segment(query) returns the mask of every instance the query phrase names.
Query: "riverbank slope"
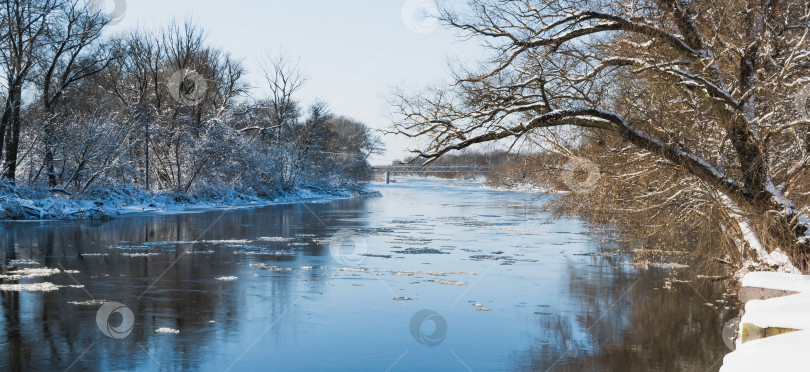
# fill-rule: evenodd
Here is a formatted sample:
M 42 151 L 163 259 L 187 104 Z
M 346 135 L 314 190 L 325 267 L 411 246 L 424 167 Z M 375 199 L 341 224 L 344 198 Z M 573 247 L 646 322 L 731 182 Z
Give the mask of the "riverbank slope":
M 0 221 L 19 220 L 61 220 L 108 219 L 122 214 L 188 212 L 198 210 L 209 210 L 215 208 L 231 208 L 254 207 L 283 203 L 306 201 L 321 201 L 357 197 L 374 197 L 376 193 L 365 191 L 360 187 L 325 189 L 314 187 L 303 187 L 289 191 L 277 191 L 270 195 L 259 195 L 251 190 L 237 190 L 230 188 L 214 189 L 192 195 L 168 191 L 148 191 L 130 187 L 95 189 L 79 195 L 73 194 L 66 190 L 25 187 L 15 187 L 7 185 L 0 185 Z

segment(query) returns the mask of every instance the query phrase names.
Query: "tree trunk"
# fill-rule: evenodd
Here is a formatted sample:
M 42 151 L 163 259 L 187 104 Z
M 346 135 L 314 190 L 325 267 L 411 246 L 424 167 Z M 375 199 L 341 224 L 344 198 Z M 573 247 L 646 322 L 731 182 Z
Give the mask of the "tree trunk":
M 49 187 L 56 187 L 58 184 L 53 162 L 54 162 L 53 145 L 53 129 L 50 123 L 45 123 L 45 144 L 44 165 L 46 169 L 48 178 L 48 183 Z
M 5 145 L 5 136 L 10 116 L 10 108 L 9 110 L 10 103 L 7 102 L 2 119 L 0 119 L 0 159 L 2 159 L 3 152 Z
M 3 179 L 8 181 L 13 184 L 15 182 L 20 132 L 20 120 L 21 86 L 15 85 L 9 89 L 9 96 L 7 106 L 7 111 L 9 120 L 6 125 L 5 152 L 5 160 L 4 165 L 5 171 L 2 176 Z

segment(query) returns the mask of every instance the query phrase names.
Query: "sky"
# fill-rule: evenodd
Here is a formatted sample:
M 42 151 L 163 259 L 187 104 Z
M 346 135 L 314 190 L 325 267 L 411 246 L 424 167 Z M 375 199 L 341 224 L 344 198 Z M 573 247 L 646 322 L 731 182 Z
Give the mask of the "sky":
M 326 101 L 334 114 L 347 116 L 363 122 L 375 129 L 391 128 L 387 99 L 395 87 L 415 89 L 449 78 L 448 60 L 473 60 L 482 51 L 475 41 L 463 41 L 454 30 L 449 30 L 427 15 L 436 12 L 431 0 L 240 0 L 222 1 L 200 0 L 89 0 L 104 1 L 103 8 L 106 12 L 120 16 L 120 22 L 110 26 L 112 32 L 124 32 L 137 26 L 150 28 L 164 26 L 174 19 L 181 21 L 190 16 L 207 30 L 209 44 L 229 51 L 236 59 L 241 59 L 250 72 L 246 80 L 256 88 L 251 94 L 261 97 L 266 91 L 257 60 L 264 53 L 269 52 L 298 58 L 308 79 L 298 98 L 306 105 L 318 99 Z M 385 164 L 408 156 L 407 149 L 417 147 L 411 139 L 384 135 L 386 154 L 372 158 L 372 164 Z M 127 11 L 121 15 L 122 4 Z

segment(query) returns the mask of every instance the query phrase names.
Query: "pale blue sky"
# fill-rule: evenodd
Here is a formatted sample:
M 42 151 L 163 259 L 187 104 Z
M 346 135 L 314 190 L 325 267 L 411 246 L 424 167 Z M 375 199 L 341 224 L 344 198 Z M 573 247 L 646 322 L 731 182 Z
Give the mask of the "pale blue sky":
M 417 88 L 448 77 L 447 58 L 475 58 L 480 51 L 474 42 L 461 42 L 452 31 L 439 26 L 432 27 L 431 20 L 424 20 L 424 4 L 431 0 L 243 0 L 223 1 L 201 0 L 126 0 L 127 10 L 121 22 L 111 27 L 111 31 L 123 31 L 138 25 L 150 27 L 164 25 L 174 18 L 181 20 L 192 15 L 209 33 L 208 43 L 229 50 L 235 57 L 244 59 L 245 64 L 252 73 L 248 78 L 252 85 L 264 88 L 255 60 L 263 50 L 282 51 L 289 55 L 299 56 L 309 79 L 300 96 L 306 104 L 318 98 L 327 101 L 333 112 L 359 119 L 374 128 L 388 127 L 386 97 L 395 85 Z M 384 156 L 375 158 L 373 163 L 384 163 L 406 156 L 405 150 L 409 145 L 407 139 L 386 137 L 388 151 Z M 106 8 L 112 6 L 113 0 L 107 0 Z M 414 17 L 403 17 L 412 13 L 416 12 Z

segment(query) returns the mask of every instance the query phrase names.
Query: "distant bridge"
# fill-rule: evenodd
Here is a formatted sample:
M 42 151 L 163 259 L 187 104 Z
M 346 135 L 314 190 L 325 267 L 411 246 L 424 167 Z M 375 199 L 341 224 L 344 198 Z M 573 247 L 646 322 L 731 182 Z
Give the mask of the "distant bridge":
M 386 183 L 390 183 L 390 175 L 409 175 L 432 174 L 476 175 L 486 175 L 492 168 L 488 166 L 457 166 L 447 165 L 449 166 L 437 165 L 418 166 L 410 165 L 392 165 L 390 166 L 383 166 L 373 167 L 374 174 L 378 174 L 385 175 Z

